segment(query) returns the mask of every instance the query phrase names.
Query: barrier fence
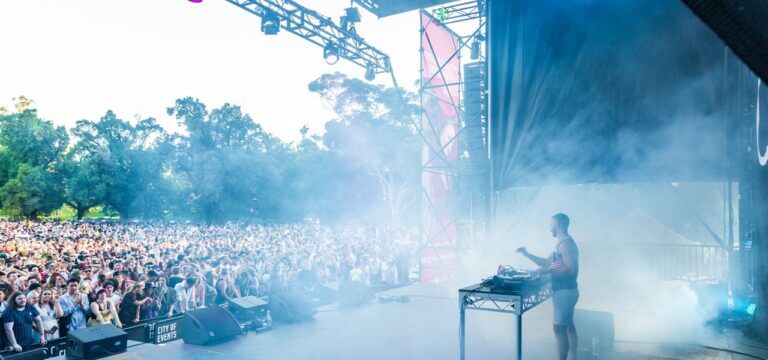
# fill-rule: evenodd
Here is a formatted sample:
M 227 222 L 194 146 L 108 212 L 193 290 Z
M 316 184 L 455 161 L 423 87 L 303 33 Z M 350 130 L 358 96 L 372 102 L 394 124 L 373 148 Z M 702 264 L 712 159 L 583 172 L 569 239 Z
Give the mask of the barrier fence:
M 713 245 L 654 243 L 620 243 L 586 242 L 579 244 L 582 259 L 600 259 L 600 263 L 611 264 L 620 268 L 625 268 L 631 266 L 641 266 L 651 272 L 660 280 L 687 279 L 705 279 L 723 281 L 728 280 L 729 258 L 728 252 L 724 247 Z
M 121 329 L 128 334 L 128 339 L 142 343 L 149 343 L 158 344 L 165 343 L 181 339 L 181 321 L 184 314 L 178 314 L 171 317 L 162 317 L 146 320 L 131 326 Z M 49 341 L 45 346 L 33 346 L 22 352 L 0 351 L 0 358 L 12 360 L 33 359 L 42 359 L 67 355 L 66 352 L 68 345 L 68 340 L 66 336 L 61 338 Z

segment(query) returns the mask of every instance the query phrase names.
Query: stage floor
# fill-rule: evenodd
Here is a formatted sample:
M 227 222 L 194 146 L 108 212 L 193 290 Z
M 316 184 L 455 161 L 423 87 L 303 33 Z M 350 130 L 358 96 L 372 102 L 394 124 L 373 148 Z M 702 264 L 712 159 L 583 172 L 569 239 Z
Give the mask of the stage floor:
M 313 321 L 294 324 L 276 324 L 273 329 L 262 333 L 250 332 L 231 341 L 211 346 L 186 345 L 181 341 L 160 345 L 143 344 L 129 348 L 128 352 L 112 357 L 118 359 L 202 359 L 206 360 L 227 359 L 279 359 L 283 360 L 330 359 L 370 360 L 387 359 L 459 359 L 457 286 L 446 286 L 419 284 L 392 290 L 382 293 L 388 295 L 409 295 L 410 302 L 404 303 L 393 302 L 383 303 L 375 302 L 355 308 L 338 310 L 334 305 L 321 308 Z M 467 359 L 510 359 L 514 357 L 515 315 L 489 312 L 467 311 Z M 523 354 L 525 359 L 555 359 L 555 346 L 551 323 L 551 301 L 547 301 L 524 315 L 523 330 Z M 616 353 L 607 358 L 626 359 L 748 359 L 749 357 L 689 346 L 662 346 L 650 344 L 616 343 Z M 739 347 L 737 342 L 728 340 L 728 335 L 711 339 L 711 346 L 726 347 L 768 358 L 768 351 L 757 352 L 756 348 Z M 621 332 L 617 328 L 617 341 Z

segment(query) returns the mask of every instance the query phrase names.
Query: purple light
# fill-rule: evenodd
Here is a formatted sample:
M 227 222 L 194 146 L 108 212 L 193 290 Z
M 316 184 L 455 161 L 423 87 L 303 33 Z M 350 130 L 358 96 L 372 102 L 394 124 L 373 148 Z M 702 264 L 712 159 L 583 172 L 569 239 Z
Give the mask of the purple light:
M 204 0 L 187 0 L 193 3 L 200 3 Z

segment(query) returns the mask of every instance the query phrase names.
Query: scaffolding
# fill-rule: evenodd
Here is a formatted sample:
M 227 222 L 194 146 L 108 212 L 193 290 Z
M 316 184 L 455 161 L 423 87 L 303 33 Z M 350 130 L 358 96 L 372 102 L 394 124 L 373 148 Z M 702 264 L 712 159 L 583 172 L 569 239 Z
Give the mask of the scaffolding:
M 422 221 L 420 255 L 420 279 L 426 282 L 439 282 L 453 280 L 460 260 L 460 254 L 485 233 L 488 216 L 488 174 L 489 165 L 487 149 L 487 65 L 481 48 L 485 33 L 485 1 L 466 1 L 434 9 L 430 12 L 422 11 L 420 33 L 421 82 L 419 89 L 421 112 L 420 136 L 423 142 L 422 165 Z M 455 50 L 450 54 L 437 56 L 434 42 L 425 28 L 436 23 L 451 33 L 456 41 Z M 436 105 L 448 109 L 447 113 L 456 114 L 455 129 L 446 130 L 445 119 L 432 118 Z M 461 54 L 472 48 L 472 61 L 461 67 Z M 435 192 L 434 185 L 436 177 L 447 186 Z M 456 27 L 461 22 L 464 36 Z M 430 68 L 425 68 L 424 64 L 431 64 Z M 469 27 L 471 21 L 477 24 Z

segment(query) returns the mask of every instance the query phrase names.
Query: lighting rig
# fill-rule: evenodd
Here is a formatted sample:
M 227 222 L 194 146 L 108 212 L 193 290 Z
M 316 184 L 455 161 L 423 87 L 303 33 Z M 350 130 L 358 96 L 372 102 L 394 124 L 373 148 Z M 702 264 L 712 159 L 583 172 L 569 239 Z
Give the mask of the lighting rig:
M 338 25 L 331 19 L 303 6 L 292 0 L 225 0 L 228 2 L 248 12 L 261 18 L 261 31 L 266 35 L 276 35 L 282 29 L 301 37 L 323 49 L 323 56 L 328 65 L 333 65 L 340 59 L 345 59 L 365 69 L 365 79 L 370 81 L 374 79 L 377 74 L 393 72 L 389 56 L 369 44 L 356 32 L 355 25 L 361 21 L 361 14 L 357 8 L 351 7 L 345 9 L 345 15 L 341 17 Z M 203 0 L 188 0 L 197 3 Z

